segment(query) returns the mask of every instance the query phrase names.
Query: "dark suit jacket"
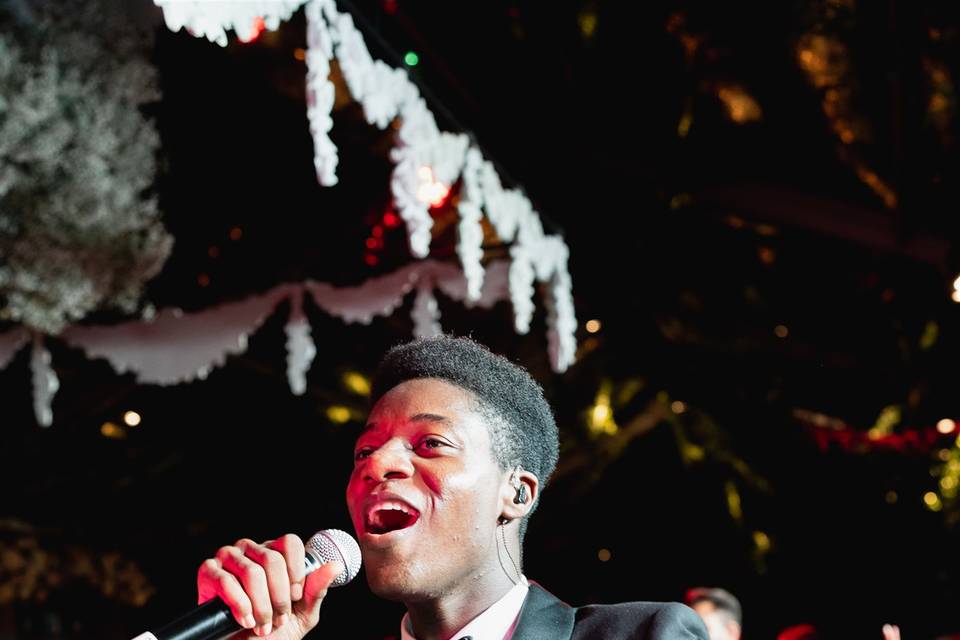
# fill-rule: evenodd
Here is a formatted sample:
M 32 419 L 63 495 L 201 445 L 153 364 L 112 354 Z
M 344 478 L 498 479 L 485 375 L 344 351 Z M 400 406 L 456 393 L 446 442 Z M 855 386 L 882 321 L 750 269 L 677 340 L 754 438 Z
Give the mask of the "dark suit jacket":
M 532 581 L 511 640 L 708 640 L 707 632 L 699 616 L 691 609 L 679 603 L 662 603 L 636 602 L 608 605 L 592 605 L 574 608 L 564 603 Z

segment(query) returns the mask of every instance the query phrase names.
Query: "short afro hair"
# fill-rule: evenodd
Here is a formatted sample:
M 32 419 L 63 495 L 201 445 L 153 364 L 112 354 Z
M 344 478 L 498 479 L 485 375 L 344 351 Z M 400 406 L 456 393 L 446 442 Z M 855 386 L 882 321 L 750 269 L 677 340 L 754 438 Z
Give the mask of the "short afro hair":
M 383 357 L 374 376 L 371 397 L 371 406 L 391 389 L 408 380 L 430 378 L 446 381 L 472 393 L 479 403 L 479 410 L 488 420 L 494 457 L 503 470 L 519 465 L 536 475 L 543 489 L 556 466 L 559 452 L 559 433 L 552 411 L 544 396 L 542 387 L 524 369 L 469 338 L 442 336 L 416 340 L 393 347 Z M 520 530 L 525 531 L 525 521 Z

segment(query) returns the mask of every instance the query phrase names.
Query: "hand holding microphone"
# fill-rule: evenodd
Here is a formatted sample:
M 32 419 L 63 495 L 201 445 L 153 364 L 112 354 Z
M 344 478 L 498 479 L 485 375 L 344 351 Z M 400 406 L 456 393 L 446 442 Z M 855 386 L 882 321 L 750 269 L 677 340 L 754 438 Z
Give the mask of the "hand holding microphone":
M 214 640 L 243 629 L 247 631 L 231 636 L 231 640 L 250 640 L 257 637 L 272 640 L 299 640 L 317 624 L 321 605 L 329 587 L 344 585 L 357 575 L 361 562 L 359 546 L 350 535 L 340 530 L 323 530 L 311 537 L 305 546 L 298 536 L 291 534 L 260 544 L 246 538 L 224 547 L 201 565 L 197 577 L 199 608 L 157 631 L 139 636 L 133 640 Z

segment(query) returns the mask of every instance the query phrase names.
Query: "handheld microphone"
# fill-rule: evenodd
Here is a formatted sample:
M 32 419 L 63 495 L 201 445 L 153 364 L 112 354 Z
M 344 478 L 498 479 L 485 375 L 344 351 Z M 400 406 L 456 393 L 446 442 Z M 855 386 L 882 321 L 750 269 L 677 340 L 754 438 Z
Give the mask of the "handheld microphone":
M 155 631 L 147 631 L 132 640 L 215 640 L 226 636 L 242 628 L 233 617 L 228 606 L 220 598 L 215 598 L 174 621 Z M 329 586 L 333 587 L 345 585 L 358 575 L 361 564 L 361 555 L 359 547 L 354 538 L 344 531 L 336 529 L 318 531 L 305 543 L 305 565 L 306 576 L 327 562 L 336 561 L 342 563 L 345 568 Z

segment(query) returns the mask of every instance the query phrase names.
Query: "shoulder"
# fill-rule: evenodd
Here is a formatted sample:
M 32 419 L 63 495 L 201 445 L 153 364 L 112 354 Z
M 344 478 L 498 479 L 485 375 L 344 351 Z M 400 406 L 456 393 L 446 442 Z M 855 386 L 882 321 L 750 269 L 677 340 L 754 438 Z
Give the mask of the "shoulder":
M 580 607 L 576 610 L 575 632 L 573 636 L 574 640 L 593 638 L 611 638 L 663 640 L 682 640 L 707 639 L 707 632 L 699 616 L 691 608 L 679 603 L 630 602 L 608 605 L 592 605 Z

